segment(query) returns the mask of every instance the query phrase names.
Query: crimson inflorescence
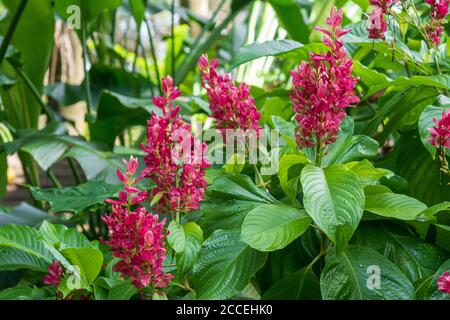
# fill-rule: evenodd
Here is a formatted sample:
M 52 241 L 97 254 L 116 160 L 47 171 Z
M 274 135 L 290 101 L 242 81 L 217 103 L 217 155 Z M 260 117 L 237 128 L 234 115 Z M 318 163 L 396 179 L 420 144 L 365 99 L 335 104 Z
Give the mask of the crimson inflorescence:
M 351 76 L 353 61 L 347 55 L 340 38 L 351 30 L 341 29 L 343 12 L 334 7 L 326 21 L 329 26 L 330 30 L 319 27 L 315 28 L 325 34 L 323 41 L 331 50 L 322 54 L 311 53 L 310 61 L 303 61 L 291 74 L 294 88 L 291 92 L 291 100 L 293 104 L 293 109 L 296 114 L 295 119 L 298 125 L 296 129 L 296 141 L 300 148 L 312 147 L 318 145 L 324 146 L 335 142 L 342 121 L 346 115 L 345 109 L 360 100 L 353 91 L 359 79 Z

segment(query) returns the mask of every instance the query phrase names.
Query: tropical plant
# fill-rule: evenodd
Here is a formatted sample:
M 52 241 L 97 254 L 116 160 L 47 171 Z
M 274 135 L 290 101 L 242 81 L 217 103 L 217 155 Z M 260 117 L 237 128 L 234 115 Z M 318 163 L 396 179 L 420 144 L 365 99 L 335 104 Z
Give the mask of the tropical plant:
M 242 299 L 407 300 L 450 299 L 450 95 L 448 28 L 449 0 L 319 0 L 217 1 L 209 19 L 199 16 L 194 9 L 174 1 L 128 0 L 24 0 L 18 1 L 2 0 L 0 63 L 0 197 L 8 200 L 8 164 L 17 153 L 26 179 L 20 186 L 30 192 L 30 202 L 13 207 L 0 206 L 0 299 Z M 72 82 L 67 66 L 76 66 L 54 39 L 55 33 L 81 55 L 82 82 Z M 86 106 L 81 122 L 70 118 L 65 111 L 72 105 Z M 59 166 L 70 172 L 72 183 L 65 183 L 55 169 Z M 41 182 L 46 179 L 54 185 L 49 187 Z

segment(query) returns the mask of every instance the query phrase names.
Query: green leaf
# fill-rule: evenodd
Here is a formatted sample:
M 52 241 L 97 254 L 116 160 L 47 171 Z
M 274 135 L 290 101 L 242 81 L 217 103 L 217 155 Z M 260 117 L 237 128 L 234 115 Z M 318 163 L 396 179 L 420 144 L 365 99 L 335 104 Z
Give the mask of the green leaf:
M 429 300 L 450 300 L 450 294 L 440 291 L 437 286 L 437 282 L 440 276 L 444 274 L 444 272 L 449 271 L 450 269 L 450 259 L 449 259 L 442 264 L 434 275 L 431 281 L 430 280 L 430 285 L 427 291 Z
M 297 3 L 293 0 L 269 0 L 270 5 L 272 6 L 278 17 L 282 25 L 293 39 L 299 42 L 304 43 L 308 43 L 309 33 L 309 29 L 304 20 L 303 16 Z
M 291 199 L 294 204 L 298 201 L 296 199 L 298 192 L 301 172 L 304 166 L 308 163 L 308 159 L 306 155 L 302 153 L 295 154 L 286 154 L 282 156 L 279 163 L 278 172 L 278 179 L 279 177 L 281 187 L 287 196 Z
M 426 205 L 420 201 L 411 197 L 402 194 L 388 193 L 383 193 L 379 194 L 373 195 L 366 197 L 364 210 L 381 216 L 403 220 L 414 220 L 423 211 L 427 209 Z
M 55 8 L 57 12 L 61 17 L 66 18 L 70 16 L 71 12 L 67 10 L 71 5 L 75 5 L 82 8 L 82 4 L 86 4 L 86 11 L 88 18 L 86 19 L 92 20 L 106 10 L 112 10 L 120 6 L 122 0 L 98 0 L 94 1 L 78 0 L 55 0 Z
M 54 44 L 54 27 L 55 23 L 53 7 L 51 2 L 47 0 L 28 1 L 16 28 L 10 44 L 10 45 L 20 52 L 20 61 L 23 65 L 23 70 L 37 90 L 38 94 L 42 94 L 43 88 L 44 78 L 47 71 Z M 7 114 L 8 120 L 13 127 L 17 129 L 26 128 L 37 128 L 39 115 L 41 114 L 41 107 L 37 100 L 24 81 L 18 81 L 18 83 L 12 87 L 7 89 L 1 89 L 2 103 Z M 2 3 L 3 7 L 8 13 L 0 23 L 0 34 L 5 35 L 7 30 L 11 24 L 16 10 L 20 3 L 16 0 L 4 0 Z M 18 79 L 18 74 L 6 60 L 2 62 L 1 72 L 13 79 Z
M 48 263 L 52 262 L 53 258 L 52 254 L 47 250 L 37 230 L 25 225 L 5 225 L 0 227 L 0 248 L 10 248 L 19 250 L 38 258 Z
M 215 179 L 213 183 L 209 185 L 206 192 L 207 200 L 202 202 L 201 207 L 202 215 L 198 223 L 207 237 L 214 231 L 218 229 L 235 230 L 240 230 L 242 222 L 249 211 L 262 204 L 275 203 L 279 202 L 268 193 L 258 188 L 248 176 L 240 175 L 229 175 Z
M 337 244 L 339 252 L 344 249 L 358 225 L 363 213 L 364 201 L 364 192 L 357 175 L 353 172 L 343 165 L 337 165 L 322 169 L 312 165 L 307 165 L 303 170 L 301 176 L 301 181 L 304 192 L 304 205 L 305 209 L 315 222 L 328 236 L 333 242 Z
M 145 17 L 145 10 L 144 1 L 142 0 L 129 0 L 129 2 L 133 16 L 138 27 L 138 31 L 139 29 L 140 24 L 141 26 L 142 21 Z
M 160 115 L 160 111 L 155 107 L 150 99 L 144 99 L 127 96 L 107 90 L 103 90 L 100 95 L 98 106 L 97 115 L 95 121 L 89 126 L 92 140 L 104 143 L 111 148 L 113 148 L 116 137 L 121 133 L 123 129 L 136 125 L 146 125 L 147 121 L 150 117 L 152 111 Z
M 379 186 L 381 178 L 394 174 L 387 169 L 379 168 L 375 168 L 373 164 L 366 159 L 358 162 L 351 162 L 346 164 L 346 166 L 358 175 L 363 186 Z M 386 186 L 384 190 L 388 190 L 390 192 Z
M 93 284 L 101 270 L 103 262 L 103 256 L 102 252 L 96 249 L 92 248 L 64 248 L 61 252 L 66 259 L 72 264 L 79 267 L 82 283 L 82 287 Z
M 428 141 L 431 133 L 427 130 L 430 128 L 436 127 L 436 124 L 433 119 L 440 120 L 444 111 L 445 110 L 449 110 L 450 106 L 440 107 L 430 105 L 426 107 L 419 118 L 418 127 L 421 140 L 424 146 L 428 151 L 434 159 L 436 154 L 437 148 L 431 145 Z
M 417 133 L 413 132 L 403 133 L 396 145 L 396 149 L 395 172 L 408 181 L 410 191 L 410 195 L 430 206 L 446 201 L 450 200 L 450 186 L 448 184 L 450 179 L 440 173 L 440 163 L 438 159 L 433 160 L 429 153 L 422 144 Z
M 103 204 L 105 199 L 116 197 L 121 187 L 118 185 L 114 185 L 101 181 L 95 181 L 91 180 L 86 183 L 73 187 L 42 189 L 35 187 L 30 188 L 33 199 L 40 201 L 47 201 L 51 206 L 50 212 L 71 212 L 78 213 L 83 211 L 96 204 Z
M 417 219 L 422 221 L 425 220 L 430 220 L 434 219 L 435 215 L 438 213 L 442 211 L 446 211 L 450 209 L 450 202 L 448 201 L 444 201 L 446 202 L 439 203 L 428 208 L 420 213 L 417 217 Z
M 180 253 L 184 251 L 186 243 L 186 239 L 184 231 L 184 229 L 176 220 L 172 220 L 169 224 L 168 228 L 169 234 L 167 238 L 169 244 L 171 248 L 172 248 L 178 253 Z
M 48 268 L 49 263 L 44 259 L 36 255 L 34 255 L 18 249 L 6 247 L 0 247 L 0 271 L 11 270 L 27 269 L 42 272 L 46 272 Z
M 216 230 L 203 244 L 200 250 L 198 260 L 194 268 L 194 273 L 192 279 L 192 283 L 198 299 L 225 299 L 230 298 L 239 291 L 244 289 L 249 282 L 251 278 L 265 263 L 267 255 L 259 252 L 251 248 L 244 243 L 240 241 L 240 232 L 236 231 L 232 231 Z
M 52 246 L 57 248 L 61 250 L 67 247 L 74 248 L 91 248 L 95 246 L 89 242 L 85 235 L 79 232 L 75 229 L 66 227 L 66 226 L 59 224 L 51 224 L 46 221 L 44 221 L 40 227 L 39 231 L 44 241 Z
M 245 46 L 238 49 L 237 50 L 230 64 L 230 70 L 231 70 L 244 63 L 263 57 L 272 56 L 276 56 L 281 55 L 288 52 L 291 52 L 303 46 L 301 43 L 291 40 L 274 40 L 261 43 L 256 42 Z
M 320 285 L 323 299 L 332 300 L 410 300 L 415 298 L 415 292 L 412 284 L 399 268 L 376 251 L 370 248 L 362 246 L 348 246 L 346 250 L 338 257 L 334 250 L 327 254 L 326 259 L 326 265 L 320 279 Z M 377 277 L 379 280 L 379 288 L 377 285 Z
M 345 163 L 357 160 L 359 160 L 376 156 L 379 146 L 377 141 L 367 136 L 361 135 L 357 135 L 353 136 L 354 128 L 354 121 L 347 116 L 342 123 L 340 132 L 339 133 L 336 142 L 329 146 L 329 151 L 322 160 L 322 167 L 326 167 L 333 164 Z
M 183 227 L 186 238 L 186 243 L 184 251 L 180 253 L 176 253 L 177 270 L 178 278 L 181 279 L 193 268 L 197 260 L 198 253 L 203 242 L 203 234 L 202 230 L 196 223 L 192 222 L 187 222 Z
M 0 300 L 32 300 L 32 294 L 33 288 L 29 287 L 21 286 L 15 286 L 17 287 L 8 288 L 0 291 Z
M 23 202 L 10 210 L 4 211 L 0 208 L 0 225 L 13 224 L 18 224 L 25 225 L 34 226 L 38 224 L 44 220 L 55 221 L 59 218 L 52 216 L 48 215 L 47 213 L 36 208 L 24 202 Z
M 266 291 L 261 299 L 265 300 L 321 300 L 319 280 L 310 267 L 306 267 L 290 274 L 275 284 Z
M 406 276 L 414 283 L 423 278 L 433 275 L 438 267 L 449 257 L 444 251 L 433 245 L 419 239 L 410 233 L 394 225 L 389 225 L 385 222 L 373 222 L 363 224 L 356 232 L 354 238 L 354 243 L 374 249 L 383 255 L 401 269 Z
M 294 148 L 298 148 L 295 139 L 295 124 L 291 121 L 287 121 L 277 116 L 272 116 L 272 121 L 276 130 L 278 130 L 281 135 L 283 138 L 288 144 L 290 146 Z
M 242 225 L 241 239 L 251 247 L 260 251 L 272 251 L 279 250 L 285 247 L 294 240 L 304 233 L 311 223 L 311 219 L 304 210 L 299 210 L 288 206 L 267 204 L 259 206 L 248 213 Z
M 106 300 L 130 300 L 131 297 L 137 293 L 138 293 L 138 291 L 129 281 L 125 281 L 121 280 L 123 281 L 117 281 L 111 288 L 109 292 Z

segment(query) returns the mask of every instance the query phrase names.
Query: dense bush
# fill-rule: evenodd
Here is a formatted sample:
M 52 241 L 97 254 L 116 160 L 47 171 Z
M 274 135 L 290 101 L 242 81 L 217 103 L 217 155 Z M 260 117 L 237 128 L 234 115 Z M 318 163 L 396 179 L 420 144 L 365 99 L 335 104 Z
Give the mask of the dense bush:
M 8 180 L 7 156 L 18 154 L 32 202 L 14 207 L 0 206 L 0 299 L 364 299 L 450 299 L 450 110 L 450 63 L 447 30 L 448 0 L 222 1 L 207 21 L 188 8 L 161 1 L 2 0 L 5 17 L 1 22 L 0 79 L 2 103 L 0 109 L 0 195 L 5 197 Z M 65 80 L 63 67 L 51 62 L 60 56 L 54 43 L 54 26 L 72 26 L 82 46 L 84 81 L 78 85 Z M 65 107 L 81 101 L 87 106 L 82 130 L 65 113 Z M 161 27 L 152 18 L 169 12 L 170 30 L 156 39 Z M 64 185 L 54 170 L 59 164 L 73 176 L 74 185 Z M 138 32 L 120 34 L 124 20 L 128 19 L 127 30 L 134 26 Z M 43 174 L 55 185 L 49 188 L 42 184 Z M 158 55 L 156 42 L 166 48 L 164 56 Z M 217 22 L 219 12 L 225 12 L 221 22 Z M 196 38 L 192 29 L 202 27 Z M 131 48 L 128 37 L 135 35 Z

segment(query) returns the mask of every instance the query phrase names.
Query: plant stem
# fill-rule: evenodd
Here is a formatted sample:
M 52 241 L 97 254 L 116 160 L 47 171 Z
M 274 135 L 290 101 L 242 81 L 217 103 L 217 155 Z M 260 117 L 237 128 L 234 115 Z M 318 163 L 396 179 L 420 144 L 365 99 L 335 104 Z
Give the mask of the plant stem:
M 82 181 L 81 178 L 78 173 L 75 167 L 73 160 L 71 158 L 67 158 L 68 163 L 71 170 L 73 176 L 77 185 L 80 184 L 81 184 Z
M 87 120 L 90 121 L 91 112 L 93 103 L 92 104 L 91 81 L 89 72 L 87 68 L 88 57 L 87 38 L 87 19 L 86 0 L 81 0 L 82 12 L 82 27 L 81 25 L 83 56 L 83 65 L 85 77 L 84 85 L 85 89 L 87 110 Z
M 3 39 L 0 49 L 0 67 L 1 65 L 7 52 L 8 47 L 11 41 L 16 28 L 25 8 L 27 3 L 28 3 L 28 0 L 21 0 L 12 19 L 7 31 Z
M 56 121 L 56 118 L 53 112 L 42 100 L 40 94 L 35 86 L 24 71 L 14 61 L 7 59 L 8 62 L 18 74 L 21 77 L 25 84 L 30 90 L 35 99 L 51 121 Z
M 156 56 L 155 48 L 151 31 L 150 25 L 146 18 L 144 18 L 149 38 L 150 46 L 151 53 L 155 71 L 157 79 L 158 89 L 161 88 L 161 78 L 159 73 L 157 57 Z
M 56 188 L 61 188 L 62 186 L 62 185 L 54 174 L 51 169 L 48 169 L 46 172 L 47 175 L 50 179 Z
M 316 166 L 319 167 L 321 166 L 321 164 L 323 156 L 323 148 L 321 139 L 318 139 L 316 148 L 315 161 Z
M 172 0 L 171 3 L 171 43 L 172 41 L 171 50 L 171 70 L 172 78 L 174 77 L 175 73 L 175 36 L 174 32 L 175 16 L 175 1 L 177 0 Z

